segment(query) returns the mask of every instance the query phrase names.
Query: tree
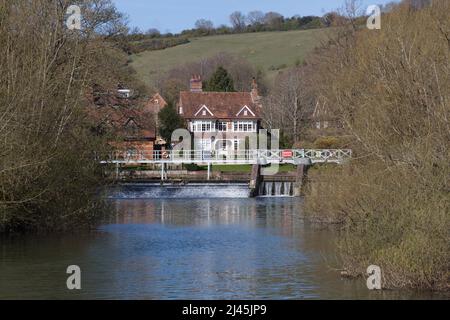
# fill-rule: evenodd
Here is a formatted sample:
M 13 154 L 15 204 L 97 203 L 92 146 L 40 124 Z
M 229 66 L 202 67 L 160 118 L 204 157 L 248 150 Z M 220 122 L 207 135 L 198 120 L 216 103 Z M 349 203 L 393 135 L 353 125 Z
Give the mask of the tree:
M 92 88 L 94 84 L 101 84 L 106 88 L 115 88 L 120 80 L 115 75 L 126 71 L 117 59 L 108 59 L 110 50 L 116 50 L 110 41 L 111 36 L 123 31 L 124 21 L 112 2 L 107 0 L 96 0 L 78 1 L 82 6 L 83 17 L 82 30 L 68 30 L 65 24 L 68 1 L 55 1 L 39 0 L 29 1 L 12 0 L 0 2 L 0 217 L 0 231 L 62 231 L 74 227 L 86 226 L 101 215 L 101 201 L 98 196 L 98 191 L 103 181 L 98 159 L 105 159 L 110 150 L 106 142 L 114 142 L 114 137 L 105 137 L 92 132 L 91 113 L 86 112 L 92 105 Z
M 172 133 L 177 129 L 184 127 L 183 121 L 181 117 L 174 106 L 170 101 L 169 104 L 161 110 L 158 114 L 160 129 L 159 127 L 159 132 L 161 136 L 166 142 L 171 143 Z
M 199 74 L 205 80 L 204 89 L 207 90 L 207 82 L 220 66 L 226 69 L 233 81 L 235 91 L 241 92 L 250 90 L 253 76 L 258 73 L 251 64 L 245 59 L 239 56 L 224 52 L 210 57 L 187 63 L 178 66 L 168 71 L 160 72 L 157 80 L 154 85 L 167 99 L 174 102 L 178 100 L 179 92 L 185 90 L 189 89 L 189 82 L 192 74 Z M 259 83 L 262 80 L 258 78 Z
M 259 11 L 250 11 L 247 16 L 247 20 L 250 25 L 260 25 L 264 23 L 264 18 L 265 16 L 263 12 Z
M 306 207 L 313 204 L 316 213 L 332 212 L 334 221 L 340 220 L 345 232 L 339 242 L 345 268 L 351 276 L 366 274 L 367 261 L 376 261 L 383 269 L 383 288 L 402 287 L 436 289 L 448 288 L 450 258 L 449 243 L 450 210 L 448 177 L 450 172 L 448 140 L 450 129 L 450 61 L 449 38 L 450 22 L 448 15 L 450 4 L 449 0 L 433 0 L 431 7 L 415 10 L 407 1 L 384 15 L 382 29 L 375 33 L 362 27 L 346 33 L 354 36 L 340 35 L 329 49 L 317 58 L 315 86 L 324 101 L 326 111 L 337 116 L 349 138 L 349 146 L 356 156 L 344 170 L 316 178 L 321 181 L 313 190 L 319 190 L 315 199 L 310 198 L 313 192 L 306 195 Z
M 269 12 L 265 14 L 264 20 L 266 24 L 270 27 L 275 30 L 280 30 L 284 19 L 282 15 L 276 12 Z
M 198 29 L 202 31 L 208 31 L 208 32 L 214 29 L 214 26 L 212 21 L 204 19 L 200 19 L 196 21 L 195 26 Z
M 159 30 L 155 28 L 151 28 L 147 30 L 146 35 L 148 35 L 152 37 L 159 37 L 161 34 Z
M 276 78 L 274 86 L 266 100 L 266 106 L 264 112 L 264 116 L 266 123 L 269 128 L 281 128 L 284 137 L 295 143 L 300 141 L 306 128 L 304 125 L 305 118 L 311 111 L 313 103 L 309 94 L 308 83 L 308 79 L 305 68 L 292 68 L 280 74 Z
M 241 32 L 245 29 L 246 25 L 246 17 L 243 13 L 239 11 L 234 11 L 230 16 L 230 21 L 233 27 L 237 32 Z
M 233 79 L 231 77 L 227 71 L 227 70 L 220 66 L 212 76 L 208 82 L 206 87 L 206 91 L 221 92 L 235 92 Z

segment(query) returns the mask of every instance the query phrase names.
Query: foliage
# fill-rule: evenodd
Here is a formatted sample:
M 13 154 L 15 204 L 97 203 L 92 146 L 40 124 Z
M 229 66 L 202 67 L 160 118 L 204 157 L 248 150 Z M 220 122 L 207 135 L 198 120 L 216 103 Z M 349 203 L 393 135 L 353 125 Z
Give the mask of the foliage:
M 98 187 L 104 184 L 102 170 L 96 157 L 104 157 L 108 150 L 105 138 L 98 136 L 92 131 L 85 112 L 89 102 L 89 95 L 92 85 L 100 82 L 108 88 L 118 84 L 118 62 L 108 65 L 109 47 L 101 38 L 119 33 L 122 26 L 121 16 L 108 0 L 92 0 L 83 2 L 85 12 L 90 12 L 84 22 L 85 29 L 78 31 L 70 31 L 65 27 L 66 1 L 10 1 L 0 0 L 0 118 L 2 122 L 0 129 L 0 232 L 29 231 L 58 231 L 89 225 L 101 216 L 103 204 L 99 197 Z M 99 73 L 99 60 L 106 69 Z
M 226 69 L 225 69 L 221 66 L 219 66 L 215 72 L 213 74 L 209 80 L 206 85 L 205 91 L 218 92 L 235 92 L 233 80 L 229 74 Z
M 177 129 L 184 127 L 183 121 L 177 111 L 172 102 L 169 102 L 167 106 L 162 109 L 161 110 L 158 115 L 160 128 L 159 127 L 159 132 L 161 136 L 164 140 L 168 142 L 172 142 L 172 133 Z
M 449 39 L 450 21 L 448 17 L 450 2 L 443 0 L 437 0 L 419 9 L 410 6 L 406 1 L 384 16 L 382 29 L 376 32 L 354 29 L 351 25 L 340 30 L 340 34 L 317 64 L 317 82 L 321 96 L 326 103 L 329 112 L 337 116 L 353 139 L 352 147 L 355 158 L 351 164 L 338 171 L 324 172 L 310 185 L 306 203 L 308 212 L 318 219 L 340 223 L 342 227 L 340 246 L 345 268 L 351 275 L 364 275 L 369 264 L 376 264 L 382 268 L 384 288 L 399 287 L 441 289 L 449 289 L 450 240 L 448 231 L 450 227 L 449 177 L 450 173 L 448 140 L 450 111 L 450 60 Z
M 338 149 L 343 147 L 343 143 L 339 137 L 329 136 L 324 136 L 317 138 L 314 142 L 314 147 L 318 149 Z

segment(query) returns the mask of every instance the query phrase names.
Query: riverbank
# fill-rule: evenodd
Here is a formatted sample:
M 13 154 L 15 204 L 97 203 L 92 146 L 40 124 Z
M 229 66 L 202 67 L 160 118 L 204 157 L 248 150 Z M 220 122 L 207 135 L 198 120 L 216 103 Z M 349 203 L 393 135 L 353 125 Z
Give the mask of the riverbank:
M 354 165 L 343 167 L 338 170 L 323 167 L 310 169 L 305 195 L 305 214 L 310 220 L 327 225 L 332 225 L 340 231 L 337 240 L 339 254 L 342 259 L 342 268 L 349 277 L 366 276 L 366 270 L 369 265 L 380 265 L 383 274 L 382 285 L 384 289 L 396 289 L 400 288 L 433 290 L 450 292 L 449 278 L 450 252 L 448 234 L 450 222 L 448 202 L 445 194 L 423 184 L 423 180 L 411 176 L 408 171 L 398 170 L 387 175 L 372 176 L 366 172 L 382 172 L 376 164 L 365 166 Z
M 354 152 L 352 161 L 338 170 L 310 172 L 311 184 L 306 196 L 306 209 L 309 215 L 320 221 L 338 224 L 341 230 L 338 247 L 347 275 L 365 275 L 368 265 L 378 265 L 382 270 L 382 288 L 407 288 L 448 291 L 450 287 L 450 160 L 449 147 L 450 56 L 448 35 L 450 2 L 446 0 L 436 0 L 419 7 L 407 0 L 383 14 L 383 27 L 376 31 L 363 28 L 356 30 L 351 23 L 344 23 L 335 41 L 310 61 L 315 73 L 308 81 L 314 84 L 317 95 L 325 106 L 324 114 L 332 115 L 349 136 L 348 147 Z

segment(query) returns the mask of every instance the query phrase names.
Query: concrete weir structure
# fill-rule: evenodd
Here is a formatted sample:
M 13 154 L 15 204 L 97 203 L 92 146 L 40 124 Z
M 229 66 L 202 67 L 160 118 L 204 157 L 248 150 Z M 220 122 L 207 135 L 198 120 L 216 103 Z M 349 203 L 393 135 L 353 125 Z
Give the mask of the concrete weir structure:
M 309 165 L 305 164 L 298 165 L 294 175 L 273 175 L 267 176 L 261 175 L 261 165 L 253 165 L 249 185 L 251 197 L 262 196 L 290 196 L 299 197 L 301 194 L 304 181 Z
M 125 181 L 151 181 L 160 180 L 161 185 L 171 185 L 184 186 L 194 183 L 210 183 L 214 180 L 219 186 L 221 182 L 229 183 L 247 183 L 250 191 L 249 196 L 253 197 L 260 196 L 300 196 L 301 190 L 308 167 L 317 163 L 326 163 L 343 164 L 351 158 L 352 154 L 351 150 L 311 150 L 299 149 L 297 150 L 252 150 L 238 151 L 226 154 L 207 152 L 195 150 L 156 151 L 149 154 L 135 154 L 129 155 L 125 152 L 115 153 L 109 160 L 101 161 L 102 164 L 115 165 L 116 169 L 115 179 Z M 212 171 L 212 165 L 252 165 L 251 173 L 225 173 Z M 183 170 L 183 164 L 193 164 L 207 167 L 206 172 L 199 172 Z M 297 166 L 296 171 L 289 173 L 278 173 L 278 165 L 288 164 Z M 154 170 L 128 170 L 125 175 L 120 168 L 132 166 L 144 166 L 152 166 Z

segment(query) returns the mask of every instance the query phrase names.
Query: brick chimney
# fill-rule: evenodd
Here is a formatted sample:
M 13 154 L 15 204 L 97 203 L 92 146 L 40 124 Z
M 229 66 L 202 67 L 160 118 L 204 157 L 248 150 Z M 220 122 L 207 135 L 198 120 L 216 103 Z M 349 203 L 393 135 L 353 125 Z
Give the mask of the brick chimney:
M 200 75 L 193 75 L 190 81 L 190 91 L 193 92 L 202 92 L 202 81 Z

